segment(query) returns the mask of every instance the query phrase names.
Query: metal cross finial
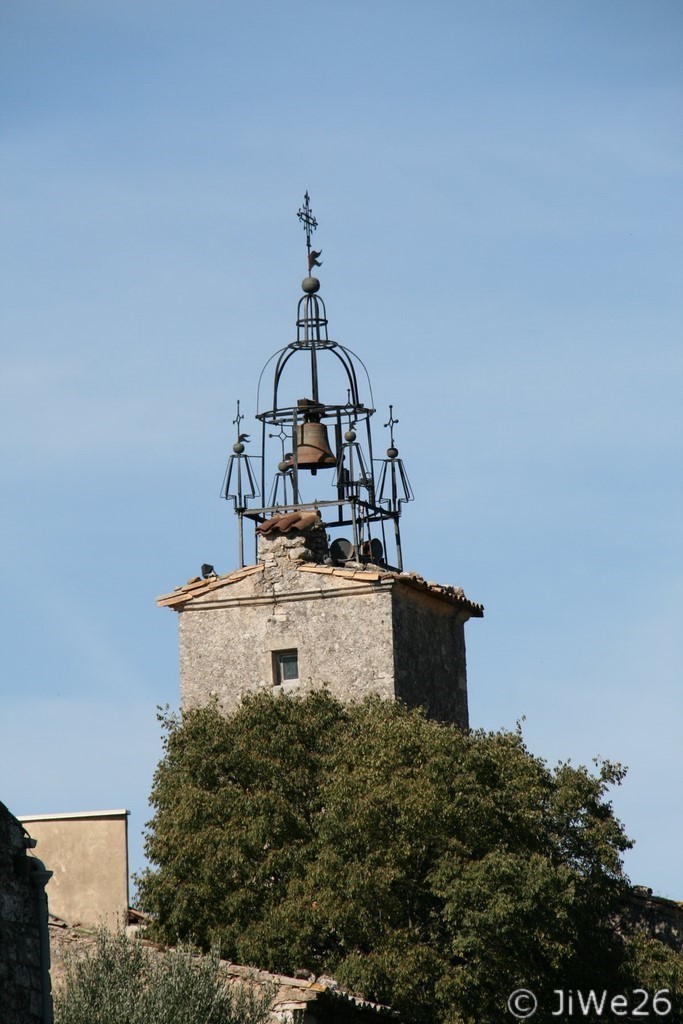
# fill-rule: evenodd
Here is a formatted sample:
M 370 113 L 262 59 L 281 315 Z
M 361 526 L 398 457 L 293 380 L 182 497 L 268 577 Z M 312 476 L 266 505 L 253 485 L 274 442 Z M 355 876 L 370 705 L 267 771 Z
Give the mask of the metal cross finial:
M 307 248 L 310 252 L 311 234 L 317 227 L 317 221 L 313 215 L 310 206 L 310 198 L 307 190 L 304 197 L 304 203 L 303 207 L 299 209 L 297 216 L 303 225 L 306 235 Z
M 308 260 L 309 274 L 314 266 L 319 266 L 322 264 L 317 259 L 321 254 L 322 250 L 318 252 L 311 250 L 311 234 L 318 226 L 316 218 L 313 216 L 310 205 L 310 198 L 307 190 L 304 197 L 304 205 L 299 210 L 297 215 L 305 230 Z
M 244 415 L 240 411 L 240 402 L 238 399 L 237 404 L 237 411 L 236 418 L 232 422 L 237 425 L 238 435 L 240 431 L 240 422 L 244 419 Z
M 393 416 L 393 405 L 389 405 L 389 410 L 390 414 L 389 419 L 384 425 L 385 428 L 390 427 L 391 446 L 394 447 L 394 425 L 400 421 Z

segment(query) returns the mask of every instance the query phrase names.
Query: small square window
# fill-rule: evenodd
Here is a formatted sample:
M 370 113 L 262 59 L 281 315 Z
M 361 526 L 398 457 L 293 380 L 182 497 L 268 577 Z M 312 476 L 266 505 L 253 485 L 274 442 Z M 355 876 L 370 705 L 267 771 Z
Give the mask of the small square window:
M 299 676 L 298 661 L 298 652 L 296 649 L 286 650 L 273 652 L 273 668 L 274 684 L 277 685 L 298 680 Z

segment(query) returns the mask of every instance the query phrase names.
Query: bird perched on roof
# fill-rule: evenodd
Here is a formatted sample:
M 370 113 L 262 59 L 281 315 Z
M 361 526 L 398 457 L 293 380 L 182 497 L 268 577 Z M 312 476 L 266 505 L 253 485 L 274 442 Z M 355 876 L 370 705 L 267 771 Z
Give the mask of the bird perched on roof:
M 215 570 L 213 565 L 207 563 L 203 563 L 201 567 L 201 575 L 203 579 L 209 579 L 207 578 L 217 577 L 217 574 Z

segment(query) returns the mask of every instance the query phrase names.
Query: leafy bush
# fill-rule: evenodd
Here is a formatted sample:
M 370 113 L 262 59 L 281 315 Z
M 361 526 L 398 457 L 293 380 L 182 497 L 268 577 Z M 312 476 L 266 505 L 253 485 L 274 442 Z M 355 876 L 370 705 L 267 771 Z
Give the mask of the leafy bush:
M 137 941 L 128 939 L 125 934 L 111 935 L 101 930 L 92 953 L 80 960 L 73 959 L 68 963 L 64 988 L 55 993 L 55 1024 L 193 1024 L 265 1024 L 273 992 L 256 993 L 249 985 L 229 986 L 221 975 L 217 955 L 194 956 L 189 947 L 181 947 L 162 954 L 152 952 Z

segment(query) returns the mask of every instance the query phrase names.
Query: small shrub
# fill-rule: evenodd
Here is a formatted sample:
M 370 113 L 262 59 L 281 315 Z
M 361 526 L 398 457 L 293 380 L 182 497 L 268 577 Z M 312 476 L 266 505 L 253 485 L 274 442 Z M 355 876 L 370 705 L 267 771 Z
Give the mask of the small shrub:
M 64 988 L 55 994 L 55 1024 L 196 1024 L 265 1024 L 274 991 L 256 991 L 248 983 L 230 987 L 221 973 L 217 954 L 197 956 L 186 946 L 161 954 L 153 952 L 123 934 L 111 935 L 103 930 L 98 934 L 96 946 L 86 958 L 68 962 Z

